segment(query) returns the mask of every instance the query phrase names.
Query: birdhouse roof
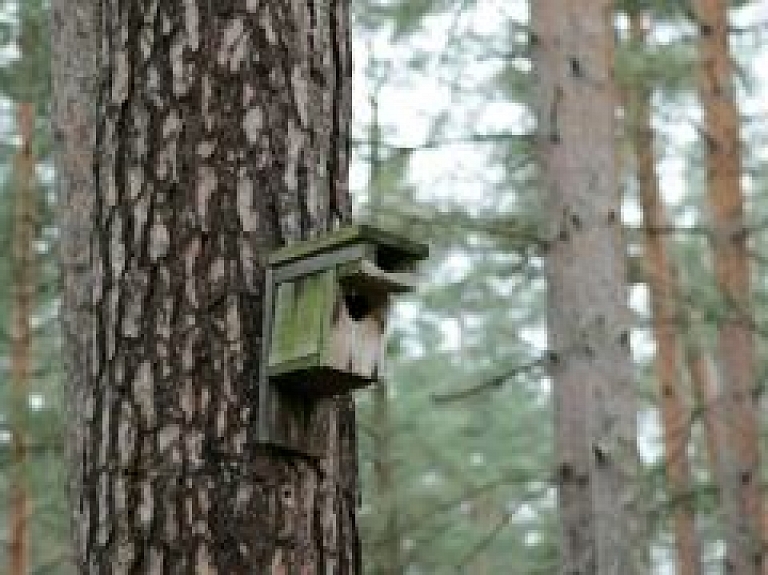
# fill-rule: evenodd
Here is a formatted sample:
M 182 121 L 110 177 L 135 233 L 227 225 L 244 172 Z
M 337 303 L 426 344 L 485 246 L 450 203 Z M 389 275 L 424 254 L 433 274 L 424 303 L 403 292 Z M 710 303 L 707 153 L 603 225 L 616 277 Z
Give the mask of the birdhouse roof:
M 284 264 L 326 252 L 331 252 L 341 248 L 358 244 L 367 244 L 386 251 L 386 256 L 389 261 L 396 261 L 401 265 L 407 265 L 413 262 L 424 259 L 428 256 L 428 246 L 397 233 L 365 224 L 357 224 L 344 227 L 311 240 L 299 242 L 282 247 L 273 252 L 269 258 L 269 264 L 273 266 Z

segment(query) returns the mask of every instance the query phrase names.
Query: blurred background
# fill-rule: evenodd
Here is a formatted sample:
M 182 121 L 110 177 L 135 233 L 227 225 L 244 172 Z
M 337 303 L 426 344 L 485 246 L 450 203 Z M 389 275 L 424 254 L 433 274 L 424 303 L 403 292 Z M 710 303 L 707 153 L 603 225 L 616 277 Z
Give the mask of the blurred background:
M 552 392 L 546 373 L 546 287 L 542 257 L 542 214 L 534 152 L 533 87 L 528 4 L 521 0 L 354 0 L 355 82 L 352 185 L 358 218 L 401 230 L 433 246 L 420 291 L 399 304 L 389 343 L 389 367 L 382 383 L 358 396 L 362 502 L 359 514 L 367 574 L 548 574 L 557 572 L 559 530 L 553 472 L 554 454 Z M 711 411 L 696 374 L 706 370 L 724 304 L 714 281 L 705 200 L 707 131 L 694 76 L 698 33 L 686 0 L 626 1 L 616 5 L 617 79 L 624 110 L 616 145 L 622 168 L 623 217 L 631 269 L 646 257 L 638 130 L 653 131 L 652 162 L 670 224 L 665 240 L 680 279 L 679 303 L 697 327 L 681 330 L 687 351 L 676 372 L 689 391 L 682 397 L 684 453 L 669 453 L 665 446 L 657 356 L 647 282 L 632 280 L 629 296 L 636 324 L 632 336 L 639 398 L 638 423 L 643 485 L 651 527 L 648 538 L 654 574 L 677 573 L 673 520 L 682 505 L 694 511 L 705 573 L 720 574 L 724 547 L 708 433 Z M 72 574 L 65 465 L 63 386 L 57 320 L 55 182 L 48 114 L 50 101 L 48 7 L 46 0 L 1 0 L 0 5 L 0 572 L 18 575 L 10 570 L 12 554 L 24 540 L 30 547 L 28 574 Z M 730 46 L 744 149 L 742 182 L 749 231 L 757 363 L 755 391 L 764 400 L 767 362 L 768 280 L 768 5 L 764 2 L 732 2 Z M 690 474 L 684 495 L 671 495 L 665 470 L 674 456 L 690 461 Z M 632 103 L 648 102 L 648 115 L 633 113 Z M 765 417 L 761 417 L 761 443 L 765 443 Z

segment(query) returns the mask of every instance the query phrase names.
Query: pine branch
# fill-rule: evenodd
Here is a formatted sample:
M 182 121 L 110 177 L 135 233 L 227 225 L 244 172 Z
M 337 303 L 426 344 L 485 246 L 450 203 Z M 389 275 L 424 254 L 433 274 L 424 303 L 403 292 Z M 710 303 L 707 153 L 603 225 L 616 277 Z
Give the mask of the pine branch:
M 470 387 L 454 391 L 443 393 L 434 393 L 431 397 L 432 401 L 437 404 L 457 401 L 466 399 L 470 397 L 493 389 L 497 389 L 501 387 L 511 378 L 524 373 L 530 372 L 537 368 L 545 366 L 552 361 L 551 353 L 545 357 L 537 359 L 530 363 L 515 367 L 503 373 Z

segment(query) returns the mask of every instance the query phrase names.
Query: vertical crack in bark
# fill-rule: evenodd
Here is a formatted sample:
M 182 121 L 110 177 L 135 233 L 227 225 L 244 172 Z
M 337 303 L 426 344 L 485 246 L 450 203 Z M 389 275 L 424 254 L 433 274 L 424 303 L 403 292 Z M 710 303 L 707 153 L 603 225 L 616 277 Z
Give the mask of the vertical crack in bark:
M 349 95 L 350 88 L 346 79 L 351 73 L 351 52 L 349 48 L 348 28 L 346 24 L 348 17 L 348 7 L 345 0 L 330 0 L 330 31 L 333 54 L 333 67 L 335 71 L 332 94 L 333 109 L 332 114 L 333 120 L 331 142 L 336 151 L 329 157 L 329 181 L 330 185 L 329 202 L 329 214 L 332 222 L 342 223 L 347 221 L 351 211 L 349 203 L 349 190 L 346 184 L 350 145 L 349 133 L 347 127 L 349 122 L 347 107 L 351 106 Z

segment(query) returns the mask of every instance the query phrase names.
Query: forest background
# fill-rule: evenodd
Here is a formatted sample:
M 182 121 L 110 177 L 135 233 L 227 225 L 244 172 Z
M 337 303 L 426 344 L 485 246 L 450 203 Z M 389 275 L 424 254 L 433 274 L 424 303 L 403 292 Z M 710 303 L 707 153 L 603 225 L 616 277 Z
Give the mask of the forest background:
M 541 232 L 544 226 L 534 144 L 534 87 L 527 2 L 494 0 L 355 1 L 355 88 L 352 181 L 358 216 L 429 242 L 433 251 L 420 292 L 399 305 L 389 344 L 390 366 L 381 385 L 358 396 L 362 498 L 360 517 L 367 574 L 540 574 L 557 572 L 560 531 L 556 500 L 554 395 L 547 375 L 546 288 Z M 664 419 L 650 291 L 642 271 L 633 277 L 628 297 L 635 316 L 631 338 L 637 378 L 637 418 L 647 546 L 652 574 L 684 573 L 675 522 L 682 507 L 694 515 L 703 573 L 721 573 L 725 547 L 718 481 L 712 466 L 708 427 L 715 409 L 696 387 L 696 368 L 715 364 L 717 331 L 726 307 L 712 272 L 710 220 L 706 206 L 707 131 L 694 73 L 699 29 L 686 2 L 621 2 L 616 12 L 616 77 L 624 108 L 615 145 L 621 168 L 622 215 L 631 270 L 643 268 L 646 219 L 638 170 L 637 140 L 628 103 L 639 90 L 650 96 L 655 165 L 669 223 L 663 236 L 682 283 L 676 300 L 687 319 L 678 326 L 687 358 L 676 370 L 682 386 L 682 422 L 673 435 L 682 437 L 683 453 L 665 450 Z M 0 8 L 0 442 L 0 570 L 13 575 L 13 550 L 28 542 L 28 573 L 72 574 L 66 499 L 65 419 L 57 312 L 55 181 L 49 123 L 48 6 L 44 0 L 4 1 Z M 746 202 L 757 362 L 755 393 L 764 404 L 766 363 L 768 175 L 768 7 L 765 2 L 732 3 L 729 37 L 744 154 L 742 180 Z M 669 458 L 684 458 L 690 463 L 690 481 L 683 491 L 669 488 Z M 632 18 L 640 18 L 649 36 L 644 43 L 632 36 Z M 760 410 L 760 444 L 765 444 L 765 407 Z

